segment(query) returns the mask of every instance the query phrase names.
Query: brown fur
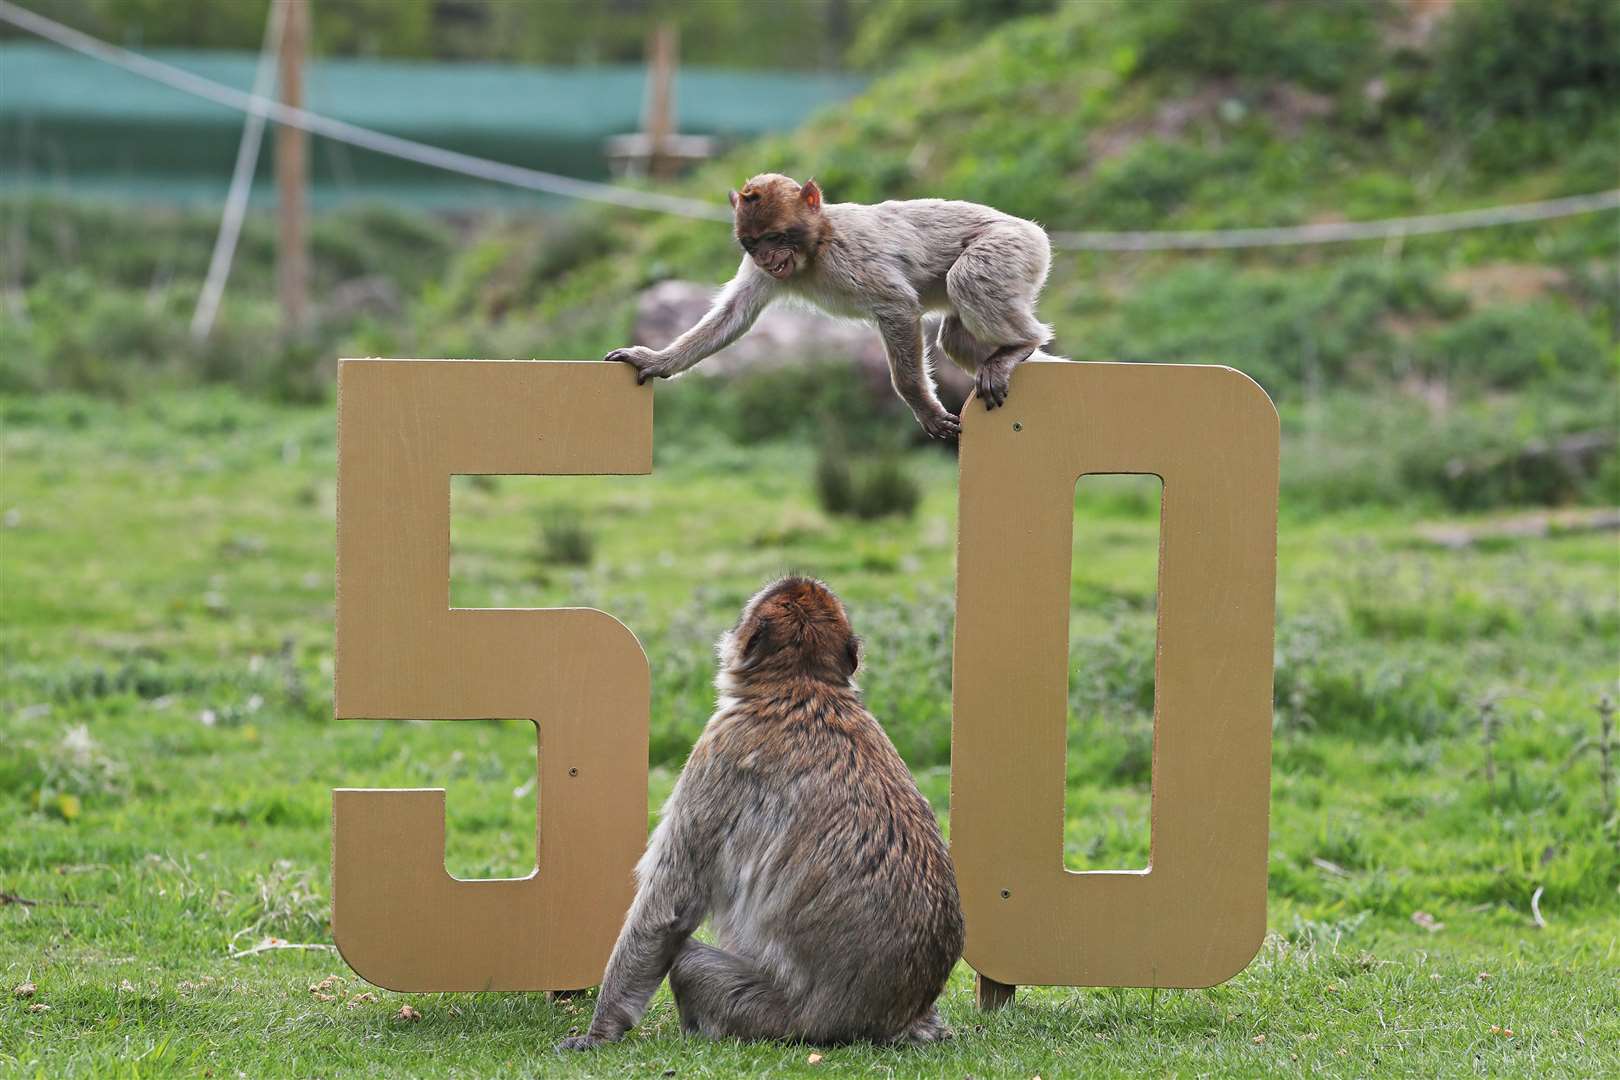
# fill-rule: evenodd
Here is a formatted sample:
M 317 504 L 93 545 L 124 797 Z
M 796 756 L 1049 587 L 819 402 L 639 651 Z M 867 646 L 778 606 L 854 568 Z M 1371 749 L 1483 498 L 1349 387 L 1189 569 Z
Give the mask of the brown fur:
M 949 1036 L 933 1005 L 962 950 L 963 926 L 952 864 L 931 809 L 853 683 L 860 648 L 840 601 L 818 581 L 789 577 L 762 590 L 721 643 L 720 706 L 697 742 L 638 870 L 639 890 L 609 964 L 589 1032 L 562 1045 L 579 1050 L 617 1039 L 635 1022 L 667 972 L 684 1030 L 712 1037 L 799 1039 L 812 1042 L 929 1041 Z M 706 918 L 712 922 L 718 947 L 701 944 L 689 936 Z

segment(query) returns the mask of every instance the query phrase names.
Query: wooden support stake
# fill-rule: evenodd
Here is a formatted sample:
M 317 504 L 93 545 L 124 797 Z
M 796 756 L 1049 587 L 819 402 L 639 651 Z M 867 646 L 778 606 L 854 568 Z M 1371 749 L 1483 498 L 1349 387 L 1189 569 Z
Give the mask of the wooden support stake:
M 677 170 L 679 160 L 670 154 L 670 141 L 675 129 L 673 89 L 678 49 L 678 29 L 673 21 L 666 20 L 656 26 L 650 38 L 648 49 L 649 58 L 648 93 L 643 127 L 648 139 L 647 174 L 654 179 L 669 179 Z
M 276 172 L 279 204 L 278 221 L 277 277 L 284 333 L 297 333 L 305 324 L 307 288 L 307 257 L 305 231 L 307 208 L 307 134 L 301 129 L 283 123 L 277 127 L 276 150 Z M 303 108 L 303 62 L 309 41 L 309 0 L 277 0 L 286 4 L 280 56 L 280 101 L 292 108 Z
M 984 1011 L 995 1011 L 1013 1002 L 1017 986 L 1000 983 L 982 974 L 976 974 L 976 995 L 978 1007 Z

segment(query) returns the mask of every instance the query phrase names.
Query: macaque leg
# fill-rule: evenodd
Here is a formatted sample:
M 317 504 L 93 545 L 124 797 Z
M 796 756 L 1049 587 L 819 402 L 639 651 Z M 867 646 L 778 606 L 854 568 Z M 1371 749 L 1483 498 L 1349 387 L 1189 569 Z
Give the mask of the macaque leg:
M 994 351 L 994 347 L 985 344 L 972 336 L 958 317 L 952 312 L 944 318 L 940 325 L 936 341 L 938 346 L 954 364 L 971 375 L 976 375 L 980 366 Z
M 977 367 L 976 392 L 987 408 L 995 408 L 1006 401 L 1011 371 L 1051 337 L 1051 329 L 1035 319 L 1034 304 L 1049 261 L 1044 239 L 1016 225 L 986 231 L 959 255 L 946 277 L 946 291 L 958 319 L 973 338 L 996 346 Z
M 791 1037 L 790 1026 L 795 1012 L 779 986 L 750 960 L 688 938 L 670 971 L 669 980 L 684 1032 L 712 1038 L 767 1039 Z
M 894 389 L 910 408 L 918 422 L 929 435 L 935 438 L 956 438 L 960 432 L 960 422 L 947 411 L 939 401 L 932 384 L 922 337 L 920 311 L 878 315 L 877 323 L 884 342 Z
M 980 399 L 984 401 L 987 409 L 994 409 L 1006 401 L 1010 386 L 1011 373 L 1016 366 L 1029 358 L 1038 346 L 1038 342 L 1025 345 L 1009 346 L 998 349 L 980 365 L 975 377 L 975 387 Z

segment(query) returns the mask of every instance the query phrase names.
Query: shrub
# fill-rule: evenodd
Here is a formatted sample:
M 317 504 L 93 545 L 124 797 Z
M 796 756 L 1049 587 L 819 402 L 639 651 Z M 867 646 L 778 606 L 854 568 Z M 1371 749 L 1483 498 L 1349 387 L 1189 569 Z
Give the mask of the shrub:
M 1571 312 L 1544 303 L 1510 307 L 1487 307 L 1424 337 L 1419 345 L 1418 364 L 1426 373 L 1455 382 L 1500 389 L 1517 389 L 1533 382 L 1569 384 L 1572 380 L 1587 384 L 1614 371 L 1605 356 L 1605 348 L 1589 325 Z
M 1331 3 L 1275 3 L 1246 0 L 1189 0 L 1185 2 L 1142 5 L 1144 29 L 1140 63 L 1143 70 L 1296 81 L 1319 90 L 1335 90 L 1376 54 L 1379 4 L 1359 0 Z
M 856 367 L 848 362 L 826 362 L 755 368 L 736 377 L 724 391 L 732 398 L 732 434 L 737 441 L 748 445 L 773 439 L 823 437 L 831 427 L 837 430 L 836 437 L 856 447 L 871 447 L 890 439 L 903 413 L 887 386 L 881 389 L 870 386 Z
M 867 464 L 854 465 L 840 448 L 824 445 L 818 453 L 814 476 L 814 485 L 819 505 L 826 513 L 870 520 L 892 515 L 911 517 L 921 499 L 921 489 L 898 457 L 886 454 Z
M 567 566 L 588 566 L 594 558 L 596 535 L 587 526 L 582 515 L 577 508 L 562 506 L 553 508 L 544 515 L 541 521 L 538 550 L 538 561 L 545 564 Z
M 824 450 L 817 457 L 814 478 L 814 484 L 818 503 L 828 514 L 845 515 L 852 512 L 856 499 L 853 479 L 847 459 L 841 454 Z
M 913 515 L 921 497 L 920 487 L 897 457 L 883 457 L 874 463 L 860 474 L 852 510 L 856 517 L 871 519 L 894 515 L 909 517 Z
M 1476 0 L 1459 6 L 1446 25 L 1435 54 L 1434 94 L 1455 117 L 1489 114 L 1585 124 L 1620 98 L 1620 9 L 1610 0 Z

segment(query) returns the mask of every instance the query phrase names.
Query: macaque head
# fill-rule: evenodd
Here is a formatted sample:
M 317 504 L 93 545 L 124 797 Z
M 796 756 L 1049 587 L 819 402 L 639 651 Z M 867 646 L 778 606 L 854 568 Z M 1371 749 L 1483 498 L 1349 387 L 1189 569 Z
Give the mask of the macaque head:
M 717 647 L 720 663 L 720 686 L 723 691 L 734 689 L 740 683 L 805 677 L 842 684 L 850 682 L 860 663 L 860 642 L 854 633 L 841 602 L 824 583 L 807 577 L 789 576 L 769 584 L 748 602 L 736 626 L 721 637 Z
M 822 193 L 813 178 L 802 185 L 782 174 L 767 173 L 754 176 L 739 190 L 729 194 L 735 217 L 735 235 L 740 245 L 762 270 L 780 281 L 802 270 L 814 252 L 821 230 Z

